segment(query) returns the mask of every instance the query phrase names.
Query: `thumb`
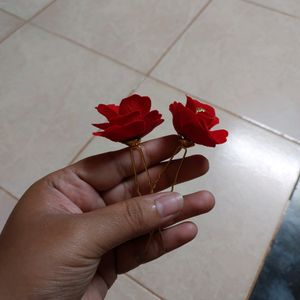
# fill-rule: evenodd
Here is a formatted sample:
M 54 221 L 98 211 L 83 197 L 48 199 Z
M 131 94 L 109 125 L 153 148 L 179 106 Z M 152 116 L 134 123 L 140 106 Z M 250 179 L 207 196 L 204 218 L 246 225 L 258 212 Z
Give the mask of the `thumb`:
M 125 242 L 154 230 L 158 228 L 167 222 L 169 222 L 180 212 L 183 207 L 183 198 L 180 194 L 173 192 L 165 192 L 161 193 L 151 194 L 130 199 L 125 201 L 121 201 L 112 205 L 87 213 L 81 215 L 85 230 L 84 234 L 86 241 L 86 246 L 90 245 L 92 251 L 96 251 L 98 256 L 102 255 L 113 248 Z M 83 225 L 80 221 L 79 224 Z

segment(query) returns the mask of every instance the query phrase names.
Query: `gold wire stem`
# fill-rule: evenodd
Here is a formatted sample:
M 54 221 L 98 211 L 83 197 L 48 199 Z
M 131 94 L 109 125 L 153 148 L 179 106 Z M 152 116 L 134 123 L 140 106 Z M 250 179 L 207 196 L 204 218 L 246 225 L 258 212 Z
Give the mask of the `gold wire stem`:
M 152 241 L 153 243 L 154 234 L 156 233 L 155 231 L 151 231 L 149 234 L 149 237 L 143 253 L 143 260 L 145 260 L 147 256 L 147 254 L 150 248 Z M 163 252 L 164 253 L 166 253 L 166 249 L 164 243 L 162 235 L 162 231 L 163 231 L 159 226 L 158 230 L 160 242 Z
M 141 191 L 140 193 L 140 188 L 137 175 L 135 163 L 134 154 L 133 152 L 135 148 L 134 147 L 130 147 L 130 153 L 131 161 L 131 165 L 134 176 L 136 191 L 138 196 L 142 196 Z
M 158 230 L 159 233 L 161 246 L 163 250 L 164 254 L 165 253 L 167 252 L 166 247 L 165 247 L 163 238 L 162 233 L 163 231 L 160 226 Z
M 176 154 L 182 149 L 182 145 L 179 145 L 174 152 L 168 161 L 165 165 L 163 169 L 159 174 L 157 179 L 156 180 L 153 185 L 153 190 L 155 190 L 163 174 L 165 173 L 173 159 Z
M 184 154 L 180 162 L 180 164 L 178 168 L 175 176 L 174 181 L 171 188 L 171 192 L 173 192 L 174 191 L 174 187 L 177 183 L 179 173 L 182 167 L 184 161 L 186 157 L 187 152 L 187 148 L 184 147 Z
M 145 170 L 148 178 L 148 182 L 150 189 L 150 193 L 154 193 L 152 192 L 154 191 L 152 182 L 149 172 L 145 158 L 142 148 L 139 145 L 136 147 L 139 152 L 142 159 L 142 160 L 144 167 Z
M 149 235 L 146 246 L 145 247 L 143 257 L 145 259 L 148 252 L 151 244 L 153 240 L 153 238 L 155 231 L 151 231 L 149 234 Z

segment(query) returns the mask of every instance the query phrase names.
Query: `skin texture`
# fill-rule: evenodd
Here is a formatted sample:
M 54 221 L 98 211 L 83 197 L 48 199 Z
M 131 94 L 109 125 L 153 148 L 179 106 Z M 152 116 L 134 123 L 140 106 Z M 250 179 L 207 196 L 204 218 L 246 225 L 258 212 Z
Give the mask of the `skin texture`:
M 32 185 L 21 198 L 8 220 L 0 236 L 0 292 L 2 299 L 89 299 L 93 300 L 104 299 L 107 292 L 116 279 L 118 274 L 126 272 L 146 262 L 153 260 L 166 253 L 175 249 L 192 240 L 197 234 L 197 226 L 190 222 L 176 223 L 207 212 L 214 207 L 214 199 L 211 193 L 202 191 L 185 196 L 172 215 L 162 216 L 158 208 L 160 199 L 182 199 L 178 193 L 158 193 L 172 184 L 179 161 L 173 161 L 158 183 L 154 194 L 137 197 L 128 148 L 119 151 L 106 153 L 91 157 L 48 175 Z M 157 177 L 164 167 L 162 161 L 170 158 L 178 144 L 177 136 L 169 136 L 149 141 L 142 145 L 152 179 Z M 199 154 L 185 159 L 178 181 L 183 182 L 205 174 L 208 169 L 208 160 Z M 148 180 L 138 153 L 134 151 L 141 191 L 144 195 L 149 192 Z M 148 247 L 149 234 L 155 230 Z M 161 235 L 157 230 L 162 227 Z

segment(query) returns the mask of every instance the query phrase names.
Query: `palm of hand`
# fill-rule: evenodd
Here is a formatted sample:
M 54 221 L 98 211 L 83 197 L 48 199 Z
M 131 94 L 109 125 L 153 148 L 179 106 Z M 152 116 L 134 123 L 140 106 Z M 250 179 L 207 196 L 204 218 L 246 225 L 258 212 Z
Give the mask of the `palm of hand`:
M 148 234 L 126 242 L 112 249 L 102 242 L 94 239 L 88 233 L 97 230 L 90 221 L 96 211 L 107 206 L 135 196 L 135 183 L 131 173 L 131 162 L 128 148 L 120 151 L 104 154 L 88 158 L 62 170 L 50 174 L 33 185 L 23 196 L 11 217 L 1 237 L 3 246 L 0 250 L 0 263 L 1 261 L 1 251 L 6 251 L 6 245 L 10 252 L 6 257 L 6 263 L 12 270 L 20 265 L 27 274 L 28 281 L 25 286 L 20 283 L 15 282 L 16 286 L 24 287 L 24 291 L 32 285 L 37 294 L 42 291 L 49 299 L 103 299 L 107 291 L 115 280 L 118 274 L 126 272 L 145 262 L 149 261 L 190 241 L 196 234 L 196 228 L 192 223 L 186 222 L 163 230 L 162 237 L 159 232 L 153 235 L 149 248 L 145 251 L 149 236 Z M 163 161 L 172 155 L 177 146 L 177 139 L 173 136 L 149 141 L 143 146 L 151 177 L 156 179 L 164 167 Z M 213 198 L 209 192 L 200 192 L 186 196 L 183 211 L 169 224 L 164 224 L 167 226 L 208 211 L 213 207 Z M 208 168 L 207 160 L 202 156 L 197 155 L 186 159 L 181 172 L 178 182 L 189 180 L 204 174 Z M 157 185 L 156 192 L 162 190 L 171 185 L 174 172 L 178 169 L 179 161 L 174 161 L 170 165 L 165 175 Z M 146 194 L 149 190 L 147 175 L 144 171 L 142 162 L 136 152 L 136 161 L 139 181 L 142 194 Z M 96 220 L 101 227 L 101 222 L 118 222 L 122 216 L 112 215 L 102 220 Z M 12 241 L 16 227 L 22 238 Z M 30 245 L 27 249 L 24 245 Z

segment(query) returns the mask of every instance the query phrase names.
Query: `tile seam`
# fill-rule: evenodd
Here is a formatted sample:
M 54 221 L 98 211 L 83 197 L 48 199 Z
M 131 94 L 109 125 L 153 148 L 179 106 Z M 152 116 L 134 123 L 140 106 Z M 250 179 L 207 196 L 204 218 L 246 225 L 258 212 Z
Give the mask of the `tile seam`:
M 57 0 L 54 0 L 52 1 L 37 12 L 34 15 L 28 19 L 23 19 L 23 18 L 16 15 L 1 8 L 0 7 L 0 11 L 1 11 L 8 14 L 13 17 L 14 17 L 23 22 L 23 23 L 14 30 L 4 37 L 5 38 L 0 39 L 0 44 L 6 40 L 10 37 L 16 32 L 27 24 L 29 24 L 31 20 L 37 16 L 45 10 Z
M 0 186 L 0 190 L 4 192 L 6 194 L 13 198 L 17 203 L 18 199 L 16 196 L 6 189 L 4 187 Z
M 29 22 L 30 25 L 50 34 L 66 41 L 84 49 L 92 53 L 102 57 L 115 63 L 124 67 L 141 75 L 146 76 L 147 76 L 147 74 L 137 69 L 110 56 L 102 53 L 79 42 L 72 39 L 61 34 L 47 29 L 33 22 Z
M 154 70 L 160 63 L 164 58 L 171 50 L 174 46 L 189 29 L 193 24 L 201 15 L 209 6 L 211 4 L 212 0 L 208 0 L 207 2 L 192 19 L 178 35 L 173 41 L 166 49 L 163 53 L 150 69 L 146 74 L 146 75 L 150 75 Z
M 255 287 L 257 281 L 262 271 L 267 257 L 271 250 L 274 239 L 276 236 L 279 230 L 283 220 L 288 207 L 289 201 L 290 200 L 287 200 L 282 210 L 278 221 L 275 227 L 274 231 L 270 240 L 266 248 L 263 252 L 263 254 L 260 259 L 258 268 L 257 269 L 252 282 L 247 292 L 245 300 L 250 300 L 253 291 Z
M 67 165 L 68 166 L 74 163 L 82 153 L 94 139 L 94 136 L 92 136 L 87 140 L 89 141 L 85 142 L 83 146 L 79 149 L 75 155 Z
M 286 141 L 296 144 L 296 145 L 300 145 L 300 141 L 270 127 L 252 119 L 242 115 L 240 115 L 231 111 L 208 100 L 203 98 L 199 98 L 199 97 L 180 88 L 176 87 L 171 84 L 150 75 L 149 74 L 148 78 L 177 91 L 184 94 L 189 95 L 198 99 L 201 99 L 209 104 L 210 104 L 219 110 L 227 113 L 234 117 L 244 121 L 254 126 L 279 137 Z
M 57 1 L 55 0 L 50 1 L 47 5 L 46 5 L 43 7 L 29 18 L 27 19 L 27 23 L 31 22 L 31 20 L 32 20 L 37 17 L 37 16 L 43 12 L 55 2 Z
M 149 288 L 147 287 L 131 275 L 127 273 L 123 274 L 126 276 L 138 285 L 150 293 L 157 298 L 161 300 L 165 300 L 167 299 L 163 298 L 158 294 Z
M 28 22 L 24 21 L 22 22 L 24 23 L 22 23 L 15 28 L 15 29 L 11 31 L 6 35 L 2 38 L 0 40 L 0 44 L 1 44 L 9 38 L 16 32 L 21 28 Z
M 292 191 L 289 196 L 289 197 L 284 206 L 281 213 L 278 221 L 274 230 L 272 237 L 269 242 L 262 256 L 260 261 L 259 266 L 255 275 L 252 283 L 249 289 L 246 297 L 245 300 L 250 300 L 252 294 L 256 285 L 258 279 L 262 271 L 269 253 L 272 249 L 273 242 L 274 242 L 284 220 L 287 211 L 290 204 L 291 197 L 292 197 L 298 183 L 300 179 L 300 172 L 299 172 L 295 183 L 293 186 Z
M 266 10 L 270 11 L 286 16 L 290 17 L 299 21 L 300 21 L 300 17 L 297 16 L 292 14 L 287 13 L 278 9 L 274 8 L 258 3 L 254 1 L 248 0 L 240 0 L 243 2 L 254 6 L 259 7 Z
M 25 18 L 24 20 L 23 18 L 12 13 L 0 7 L 0 11 L 11 16 L 12 17 L 13 17 L 21 21 L 26 22 L 27 22 Z

